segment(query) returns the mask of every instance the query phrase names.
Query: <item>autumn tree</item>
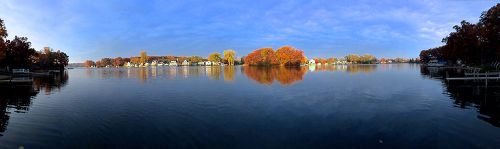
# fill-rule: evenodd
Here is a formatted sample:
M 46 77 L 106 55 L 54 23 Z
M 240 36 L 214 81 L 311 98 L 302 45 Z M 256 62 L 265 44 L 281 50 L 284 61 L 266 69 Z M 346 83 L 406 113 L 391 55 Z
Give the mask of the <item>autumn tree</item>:
M 136 64 L 140 64 L 140 57 L 131 57 L 130 60 L 131 63 Z
M 282 46 L 284 47 L 280 47 L 276 52 L 276 58 L 280 65 L 284 66 L 287 65 L 300 65 L 305 57 L 302 51 L 290 46 Z
M 113 64 L 113 59 L 109 58 L 102 58 L 100 61 L 100 65 L 98 66 L 104 67 L 108 66 L 112 66 Z
M 483 12 L 478 23 L 474 24 L 468 22 L 464 20 L 460 24 L 453 27 L 454 31 L 441 41 L 446 44 L 442 46 L 421 51 L 420 56 L 420 60 L 423 62 L 427 62 L 431 59 L 445 60 L 451 64 L 461 60 L 463 64 L 488 66 L 490 64 L 494 63 L 500 59 L 500 4 L 496 4 L 487 11 Z
M 54 59 L 53 63 L 56 68 L 63 69 L 69 64 L 69 57 L 66 53 L 62 52 L 59 50 L 57 51 L 56 51 L 54 55 L 55 55 L 55 59 Z
M 359 61 L 360 57 L 358 55 L 354 54 L 350 54 L 346 56 L 345 57 L 345 58 L 347 62 L 356 63 Z
M 327 61 L 329 64 L 332 64 L 336 62 L 337 60 L 338 62 L 337 58 L 331 57 L 333 58 L 328 58 Z
M 246 64 L 251 65 L 262 65 L 264 66 L 275 65 L 279 64 L 278 59 L 277 61 L 276 55 L 273 49 L 271 48 L 260 48 L 262 49 L 258 49 L 247 55 L 244 60 Z
M 235 58 L 236 52 L 234 50 L 230 49 L 228 50 L 226 50 L 223 52 L 224 60 L 228 62 L 228 65 L 234 65 Z
M 2 19 L 0 19 L 0 66 L 4 65 L 3 60 L 6 58 L 7 54 L 7 47 L 5 41 L 6 41 L 6 37 L 8 36 L 6 28 Z
M 195 63 L 202 62 L 203 60 L 203 58 L 199 56 L 191 56 L 187 58 L 188 60 L 189 61 Z
M 8 65 L 9 65 L 14 68 L 29 68 L 33 62 L 33 57 L 36 53 L 36 51 L 32 48 L 31 47 L 31 42 L 28 41 L 28 38 L 15 36 L 16 37 L 12 40 L 7 40 L 6 44 L 7 46 L 7 57 L 6 57 Z
M 222 58 L 221 59 L 221 54 L 217 52 L 213 53 L 208 56 L 208 60 L 214 62 L 221 62 Z
M 362 55 L 359 59 L 359 63 L 363 63 L 368 64 L 375 63 L 376 61 L 376 57 L 372 55 L 368 54 L 366 54 Z
M 142 65 L 145 65 L 143 64 L 147 63 L 148 59 L 146 51 L 141 51 L 140 54 L 140 59 L 139 63 Z
M 91 67 L 96 65 L 94 61 L 90 60 L 86 60 L 84 63 L 84 67 L 88 67 L 86 68 Z
M 113 64 L 112 62 L 113 66 L 119 67 L 124 65 L 125 63 L 122 57 L 118 57 L 113 59 Z

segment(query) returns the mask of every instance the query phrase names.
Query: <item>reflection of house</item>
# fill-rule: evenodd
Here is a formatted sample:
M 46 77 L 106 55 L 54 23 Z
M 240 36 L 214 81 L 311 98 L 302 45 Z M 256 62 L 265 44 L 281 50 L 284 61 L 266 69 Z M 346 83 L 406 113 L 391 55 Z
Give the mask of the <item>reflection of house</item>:
M 189 66 L 190 65 L 188 61 L 186 60 L 185 59 L 182 63 L 183 66 Z
M 309 60 L 308 64 L 311 65 L 315 65 L 316 63 L 314 59 L 310 59 L 312 60 Z
M 212 63 L 211 61 L 207 61 L 206 60 L 205 65 L 209 66 L 213 64 Z
M 170 61 L 169 65 L 172 66 L 177 66 L 178 65 L 176 61 Z

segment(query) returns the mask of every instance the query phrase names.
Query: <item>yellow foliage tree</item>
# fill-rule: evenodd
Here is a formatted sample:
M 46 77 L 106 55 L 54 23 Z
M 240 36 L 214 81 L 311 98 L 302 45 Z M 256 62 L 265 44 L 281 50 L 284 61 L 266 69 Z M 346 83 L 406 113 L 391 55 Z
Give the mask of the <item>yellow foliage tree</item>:
M 228 65 L 234 65 L 234 63 L 236 52 L 234 50 L 230 49 L 229 50 L 225 50 L 223 53 L 224 59 L 225 60 L 228 62 Z
M 146 63 L 147 61 L 147 55 L 146 51 L 141 51 L 140 54 L 140 64 L 142 65 Z
M 220 62 L 222 60 L 221 55 L 220 53 L 216 52 L 213 53 L 208 56 L 208 60 L 214 62 Z

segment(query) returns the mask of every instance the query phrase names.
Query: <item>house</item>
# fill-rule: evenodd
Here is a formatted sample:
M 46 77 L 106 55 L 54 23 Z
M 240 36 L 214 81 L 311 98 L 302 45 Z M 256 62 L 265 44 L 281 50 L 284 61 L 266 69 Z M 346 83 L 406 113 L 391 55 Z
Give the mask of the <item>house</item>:
M 197 64 L 201 66 L 206 64 L 203 62 L 198 62 Z
M 310 65 L 315 65 L 316 63 L 314 59 L 310 59 L 308 63 Z
M 169 65 L 172 66 L 177 66 L 178 65 L 176 61 L 170 61 Z
M 180 64 L 184 66 L 189 66 L 191 64 L 186 60 L 185 60 Z
M 213 64 L 212 63 L 211 61 L 207 61 L 206 60 L 205 65 L 209 66 Z
M 151 66 L 157 66 L 158 62 L 155 60 L 156 61 L 152 61 Z
M 127 67 L 133 67 L 133 64 L 130 62 L 128 62 L 124 65 Z

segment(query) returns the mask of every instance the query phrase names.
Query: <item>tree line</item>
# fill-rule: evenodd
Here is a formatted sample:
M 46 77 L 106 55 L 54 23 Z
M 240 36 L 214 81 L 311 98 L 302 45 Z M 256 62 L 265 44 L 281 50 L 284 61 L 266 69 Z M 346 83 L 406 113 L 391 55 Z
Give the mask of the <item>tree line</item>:
M 207 58 L 205 58 L 198 56 L 148 56 L 145 51 L 141 51 L 139 56 L 127 58 L 118 57 L 116 58 L 103 58 L 95 62 L 91 60 L 84 61 L 84 67 L 120 67 L 129 62 L 133 64 L 140 64 L 151 63 L 155 61 L 159 63 L 169 63 L 170 61 L 181 62 L 185 60 L 191 63 L 195 63 L 208 61 L 217 63 L 221 63 L 229 65 L 233 65 L 244 64 L 254 66 L 298 66 L 302 64 L 308 64 L 308 58 L 305 56 L 303 51 L 290 46 L 284 46 L 277 49 L 276 51 L 271 48 L 260 48 L 253 51 L 240 59 L 236 58 L 236 51 L 232 50 L 226 50 L 221 54 L 217 52 L 209 54 Z M 374 56 L 369 54 L 360 55 L 354 54 L 350 54 L 341 58 L 330 57 L 332 58 L 312 58 L 316 64 L 371 64 L 382 63 L 411 63 L 418 62 L 419 59 L 394 58 L 392 59 L 386 58 L 378 59 Z
M 475 24 L 463 20 L 460 24 L 453 27 L 454 31 L 441 41 L 445 44 L 442 46 L 421 51 L 420 55 L 419 55 L 422 62 L 428 62 L 432 59 L 436 59 L 446 61 L 450 64 L 454 64 L 460 62 L 467 65 L 484 66 L 500 61 L 500 3 L 497 4 L 481 14 L 479 22 Z
M 15 36 L 14 39 L 10 40 L 7 39 L 8 35 L 7 30 L 2 19 L 0 19 L 0 71 L 9 71 L 13 69 L 28 69 L 41 70 L 58 69 L 62 69 L 68 65 L 69 59 L 67 54 L 58 50 L 59 51 L 53 51 L 50 47 L 46 47 L 42 50 L 38 51 L 31 47 L 31 42 L 29 42 L 27 37 L 21 37 Z
M 227 50 L 223 51 L 223 55 L 217 52 L 212 53 L 206 58 L 199 56 L 148 56 L 146 51 L 141 51 L 139 56 L 135 56 L 127 58 L 118 57 L 114 58 L 103 58 L 97 61 L 87 60 L 83 63 L 85 67 L 120 67 L 125 66 L 125 64 L 129 62 L 133 64 L 144 65 L 147 63 L 157 62 L 160 63 L 168 63 L 174 61 L 180 63 L 186 60 L 191 63 L 195 63 L 209 61 L 217 63 L 223 63 L 229 65 L 233 65 L 240 64 L 241 60 L 237 60 L 236 55 L 236 51 L 230 49 Z

